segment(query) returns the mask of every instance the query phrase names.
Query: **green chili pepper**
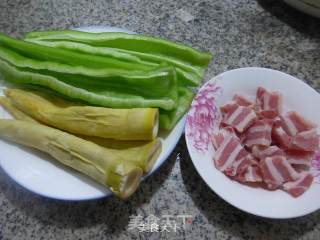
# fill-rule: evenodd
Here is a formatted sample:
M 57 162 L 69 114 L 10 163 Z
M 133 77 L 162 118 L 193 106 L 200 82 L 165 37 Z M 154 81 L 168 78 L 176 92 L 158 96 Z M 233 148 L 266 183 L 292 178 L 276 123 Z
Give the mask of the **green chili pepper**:
M 171 97 L 174 102 L 177 97 L 176 86 L 177 84 L 175 74 L 173 68 L 167 67 L 163 67 L 150 71 L 137 72 L 131 71 L 125 71 L 110 69 L 95 69 L 78 66 L 72 66 L 55 62 L 44 61 L 40 61 L 25 57 L 15 52 L 0 46 L 0 58 L 15 66 L 23 69 L 35 73 L 39 73 L 55 77 L 60 80 L 77 87 L 91 88 L 95 89 L 99 88 L 101 91 L 112 90 L 120 90 L 120 92 L 125 92 L 147 97 L 161 97 L 166 96 Z
M 45 41 L 34 39 L 25 39 L 25 41 L 50 47 L 65 49 L 71 50 L 77 52 L 95 55 L 102 56 L 112 57 L 127 62 L 133 62 L 141 64 L 149 65 L 155 67 L 159 65 L 156 63 L 141 60 L 141 58 L 131 53 L 119 49 L 104 47 L 95 47 L 88 44 L 76 42 L 68 41 L 55 41 L 53 42 L 49 41 Z
M 209 62 L 211 58 L 209 54 L 200 52 L 184 45 L 157 38 L 140 35 L 121 33 L 87 33 L 76 31 L 51 31 L 49 32 L 34 32 L 27 35 L 25 41 L 14 39 L 0 33 L 0 72 L 9 81 L 42 89 L 50 89 L 63 96 L 95 105 L 116 108 L 134 108 L 155 107 L 160 109 L 160 128 L 172 129 L 189 108 L 193 95 L 189 87 L 199 85 Z
M 63 31 L 33 32 L 26 35 L 26 41 L 34 42 L 43 45 L 67 49 L 75 50 L 88 53 L 91 52 L 100 52 L 100 54 L 110 54 L 110 50 L 116 50 L 122 54 L 129 54 L 132 56 L 138 57 L 141 61 L 155 63 L 160 63 L 165 62 L 177 68 L 179 74 L 178 78 L 183 85 L 198 86 L 204 74 L 204 71 L 211 59 L 211 55 L 207 53 L 203 53 L 181 44 L 174 43 L 170 41 L 153 37 L 135 34 L 119 33 L 89 33 L 70 30 Z
M 81 88 L 68 84 L 52 76 L 28 71 L 28 69 L 24 70 L 18 68 L 0 59 L 0 71 L 6 80 L 14 83 L 23 84 L 27 84 L 49 88 L 61 94 L 73 99 L 83 100 L 84 101 L 96 105 L 118 108 L 155 107 L 166 109 L 172 109 L 176 106 L 176 102 L 168 97 L 156 98 L 155 99 L 149 98 L 144 98 L 138 95 L 134 95 L 126 93 L 108 90 L 101 90 L 99 87 L 95 88 L 93 87 L 89 89 Z M 168 78 L 173 72 L 163 72 L 162 75 L 167 74 Z
M 155 67 L 164 62 L 175 67 L 178 74 L 178 79 L 181 85 L 185 85 L 198 86 L 199 82 L 202 78 L 204 74 L 204 68 L 197 66 L 193 66 L 185 62 L 177 60 L 173 58 L 159 55 L 138 52 L 120 49 L 111 48 L 105 47 L 97 47 L 82 43 L 77 42 L 65 41 L 46 41 L 42 40 L 26 39 L 27 41 L 46 46 L 58 48 L 71 50 L 88 54 L 92 54 L 104 56 L 111 56 L 129 62 L 133 62 L 146 65 Z
M 116 58 L 111 58 L 74 52 L 74 51 L 49 47 L 33 43 L 15 39 L 9 37 L 1 33 L 0 34 L 0 44 L 4 47 L 12 50 L 24 56 L 43 61 L 55 61 L 66 64 L 76 66 L 82 66 L 89 67 L 95 69 L 105 68 L 108 67 L 108 69 L 127 70 L 150 70 L 155 67 L 135 63 L 122 61 Z
M 192 100 L 194 96 L 194 93 L 186 88 L 182 88 L 180 87 L 178 91 L 178 95 L 179 95 L 177 107 L 173 110 L 167 111 L 169 110 L 166 110 L 160 109 L 159 122 L 159 126 L 160 124 L 161 128 L 169 130 L 173 128 L 176 124 L 187 111 L 189 108 Z
M 186 59 L 193 64 L 207 65 L 211 59 L 211 55 L 207 53 L 201 53 L 193 48 L 166 40 L 154 37 L 151 37 L 139 34 L 117 33 L 90 33 L 71 30 L 65 30 L 61 31 L 48 31 L 32 32 L 26 35 L 26 39 L 35 38 L 41 40 L 63 40 L 63 39 L 76 41 L 85 43 L 89 43 L 96 46 L 105 46 L 122 49 L 131 50 L 138 52 L 147 53 L 145 52 L 158 54 L 175 58 Z

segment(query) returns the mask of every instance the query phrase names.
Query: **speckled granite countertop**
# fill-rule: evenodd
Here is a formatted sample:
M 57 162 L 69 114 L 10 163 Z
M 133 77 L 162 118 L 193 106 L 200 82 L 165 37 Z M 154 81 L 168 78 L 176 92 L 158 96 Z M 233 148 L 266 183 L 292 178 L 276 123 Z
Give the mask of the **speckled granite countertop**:
M 278 0 L 187 0 L 173 1 L 127 0 L 123 1 L 109 0 L 86 1 L 82 0 L 0 0 L 0 31 L 15 36 L 19 36 L 28 31 L 39 29 L 57 29 L 93 25 L 105 25 L 123 27 L 134 31 L 163 37 L 188 44 L 198 48 L 211 51 L 215 56 L 207 75 L 207 79 L 228 69 L 249 66 L 259 66 L 282 70 L 306 81 L 320 91 L 320 20 L 314 19 L 294 10 Z M 145 181 L 135 195 L 127 201 L 121 201 L 113 197 L 96 201 L 78 202 L 65 202 L 51 200 L 32 194 L 15 183 L 0 169 L 0 239 L 156 239 L 160 238 L 169 239 L 309 239 L 320 239 L 320 212 L 299 219 L 279 221 L 259 218 L 239 211 L 222 200 L 209 189 L 196 172 L 189 158 L 183 137 L 168 160 L 154 176 Z M 183 230 L 146 233 L 135 229 L 128 230 L 130 219 L 138 215 L 145 217 L 152 215 L 160 217 L 166 214 L 175 216 L 183 214 L 192 215 L 192 222 Z

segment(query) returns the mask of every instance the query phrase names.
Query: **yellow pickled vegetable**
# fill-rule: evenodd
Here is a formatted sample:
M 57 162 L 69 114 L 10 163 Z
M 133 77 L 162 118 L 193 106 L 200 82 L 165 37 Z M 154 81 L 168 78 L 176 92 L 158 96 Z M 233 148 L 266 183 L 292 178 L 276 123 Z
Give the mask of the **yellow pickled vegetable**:
M 37 94 L 33 92 L 19 89 L 8 89 L 4 91 L 6 95 L 17 108 L 33 118 L 48 125 L 73 133 L 77 134 L 122 140 L 153 140 L 157 136 L 158 128 L 158 109 L 150 108 L 116 109 L 88 106 L 76 106 L 56 104 L 42 94 Z
M 9 99 L 5 97 L 0 97 L 0 105 L 2 105 L 13 117 L 17 119 L 22 120 L 33 122 L 38 122 L 23 112 L 19 110 L 19 109 L 15 107 Z
M 160 140 L 161 139 L 157 138 L 151 141 L 123 141 L 111 139 L 107 139 L 98 137 L 93 137 L 82 135 L 78 136 L 84 139 L 93 142 L 107 149 L 117 156 L 122 159 L 133 163 L 139 167 L 145 172 L 149 172 L 153 167 L 155 162 L 158 158 L 161 152 L 162 145 Z M 38 123 L 38 122 L 26 114 L 15 107 L 8 98 L 4 97 L 0 97 L 0 104 L 12 115 L 17 119 L 20 120 Z M 63 101 L 58 104 L 66 105 Z M 55 101 L 57 99 L 51 98 Z
M 84 137 L 85 140 L 91 141 L 111 151 L 116 155 L 133 163 L 142 168 L 145 173 L 150 171 L 154 165 L 159 156 L 161 152 L 162 146 L 160 139 L 158 138 L 154 140 L 146 142 L 147 141 L 120 141 L 95 137 Z
M 68 133 L 40 124 L 17 120 L 0 119 L 0 138 L 38 149 L 49 154 L 63 164 L 72 168 L 88 176 L 109 188 L 113 193 L 121 198 L 127 198 L 135 191 L 139 184 L 142 173 L 142 169 L 130 162 L 124 160 L 117 155 L 107 149 L 89 141 L 84 140 Z

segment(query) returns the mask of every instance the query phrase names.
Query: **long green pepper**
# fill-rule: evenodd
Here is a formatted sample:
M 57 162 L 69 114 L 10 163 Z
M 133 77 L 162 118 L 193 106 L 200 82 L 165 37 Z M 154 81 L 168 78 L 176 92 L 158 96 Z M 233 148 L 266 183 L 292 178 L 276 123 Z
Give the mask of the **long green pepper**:
M 199 86 L 211 56 L 184 45 L 157 38 L 141 35 L 121 33 L 87 33 L 67 30 L 67 31 L 34 32 L 27 35 L 25 41 L 17 40 L 0 33 L 0 73 L 9 81 L 16 83 L 29 85 L 44 90 L 48 88 L 62 95 L 72 99 L 79 100 L 95 105 L 117 108 L 154 107 L 160 108 L 160 127 L 166 129 L 172 129 L 189 107 L 194 94 L 188 88 Z
M 198 51 L 193 48 L 166 40 L 154 37 L 151 37 L 139 34 L 118 33 L 91 33 L 72 30 L 64 30 L 62 31 L 44 31 L 32 32 L 26 35 L 26 39 L 51 40 L 72 40 L 77 42 L 88 43 L 91 45 L 108 47 L 120 49 L 131 50 L 137 52 L 157 54 L 174 58 L 185 59 L 192 64 L 199 65 L 207 65 L 211 59 L 211 55 L 207 53 L 203 53 Z
M 173 110 L 166 110 L 160 109 L 159 121 L 159 125 L 164 129 L 172 129 L 189 108 L 189 107 L 194 96 L 194 93 L 186 88 L 179 87 L 178 91 L 178 95 L 179 95 L 177 107 Z
M 81 88 L 66 83 L 52 76 L 37 73 L 26 70 L 25 71 L 15 67 L 0 59 L 0 71 L 6 80 L 18 84 L 26 84 L 45 87 L 76 100 L 81 100 L 95 105 L 118 108 L 132 108 L 139 107 L 143 108 L 148 107 L 158 107 L 166 109 L 172 109 L 176 106 L 176 102 L 164 97 L 163 98 L 153 99 L 144 98 L 138 95 L 132 95 L 109 90 L 102 91 L 98 88 L 93 87 L 89 89 Z
M 64 49 L 74 50 L 79 52 L 83 52 L 109 56 L 111 50 L 113 55 L 116 50 L 121 58 L 123 54 L 136 57 L 136 59 L 131 58 L 127 58 L 127 61 L 144 62 L 160 64 L 164 62 L 175 67 L 178 74 L 178 79 L 180 84 L 186 86 L 193 86 L 195 87 L 199 85 L 204 75 L 205 69 L 208 65 L 211 59 L 211 54 L 200 52 L 194 49 L 181 44 L 174 43 L 163 39 L 138 34 L 116 33 L 90 33 L 71 30 L 65 30 L 61 31 L 52 31 L 32 32 L 26 35 L 25 40 L 47 46 Z
M 120 60 L 116 58 L 111 58 L 85 54 L 67 50 L 49 47 L 38 44 L 33 43 L 19 40 L 12 38 L 0 33 L 0 45 L 7 48 L 12 50 L 24 56 L 36 59 L 42 61 L 54 61 L 70 65 L 77 66 L 84 66 L 89 67 L 95 69 L 99 69 L 104 68 L 122 70 L 151 70 L 153 67 L 140 64 L 131 63 Z
M 42 61 L 36 60 L 22 56 L 13 51 L 0 46 L 0 58 L 24 71 L 26 70 L 35 73 L 39 73 L 45 75 L 53 76 L 60 80 L 77 87 L 87 86 L 89 88 L 94 88 L 102 92 L 111 89 L 119 89 L 120 92 L 125 92 L 151 98 L 167 96 L 169 98 L 173 101 L 176 101 L 177 97 L 177 84 L 173 67 L 162 67 L 149 71 L 138 72 L 132 71 L 125 71 L 109 69 L 96 69 L 80 66 L 72 66 L 56 62 Z

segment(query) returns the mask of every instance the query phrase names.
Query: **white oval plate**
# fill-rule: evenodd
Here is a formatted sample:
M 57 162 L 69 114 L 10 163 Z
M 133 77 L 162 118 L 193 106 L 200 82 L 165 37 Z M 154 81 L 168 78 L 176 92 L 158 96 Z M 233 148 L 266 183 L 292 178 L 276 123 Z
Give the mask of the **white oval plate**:
M 284 97 L 284 103 L 286 108 L 298 111 L 306 117 L 320 125 L 320 112 L 318 109 L 320 102 L 320 95 L 313 89 L 302 81 L 285 73 L 269 69 L 261 68 L 240 68 L 223 73 L 215 77 L 204 85 L 199 91 L 193 102 L 187 117 L 185 132 L 187 147 L 194 165 L 200 175 L 210 188 L 223 199 L 239 209 L 255 215 L 271 218 L 290 218 L 302 216 L 310 213 L 320 208 L 320 203 L 319 199 L 320 193 L 320 181 L 319 177 L 320 171 L 320 155 L 319 153 L 314 161 L 312 170 L 316 176 L 315 181 L 308 191 L 298 198 L 293 198 L 282 190 L 270 191 L 259 188 L 252 188 L 231 180 L 215 168 L 213 160 L 214 152 L 210 139 L 210 135 L 220 122 L 220 117 L 219 106 L 227 101 L 232 99 L 233 95 L 237 92 L 246 94 L 254 98 L 257 87 L 261 86 L 271 90 L 280 90 Z
M 39 152 L 32 149 L 23 147 L 0 140 L 0 165 L 3 169 L 14 181 L 31 191 L 46 197 L 63 200 L 84 200 L 95 199 L 110 196 L 112 193 L 103 186 L 93 181 L 87 177 L 58 163 L 48 155 Z M 182 118 L 171 132 L 163 131 L 158 132 L 162 142 L 162 151 L 152 170 L 145 178 L 155 172 L 165 161 L 169 156 L 178 142 L 183 132 L 186 118 Z M 124 29 L 96 26 L 98 27 L 90 27 L 78 28 L 77 30 L 92 32 L 131 32 Z M 0 118 L 12 118 L 5 110 L 0 107 Z M 0 95 L 3 95 L 2 89 L 5 88 L 5 83 L 1 80 L 0 85 L 1 90 Z

